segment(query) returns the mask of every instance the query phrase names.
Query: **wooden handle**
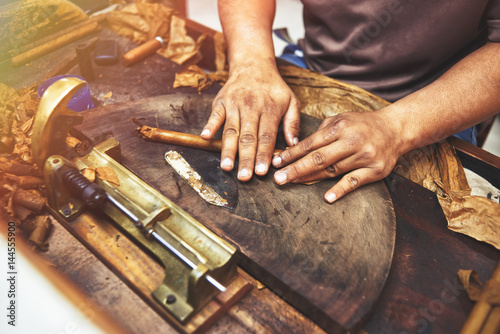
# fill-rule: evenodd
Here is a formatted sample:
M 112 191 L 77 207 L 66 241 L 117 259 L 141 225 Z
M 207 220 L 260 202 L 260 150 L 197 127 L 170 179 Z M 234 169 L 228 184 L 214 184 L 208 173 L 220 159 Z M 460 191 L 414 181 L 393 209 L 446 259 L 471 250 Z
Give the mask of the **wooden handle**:
M 153 141 L 182 146 L 216 152 L 221 152 L 222 146 L 222 141 L 216 139 L 206 140 L 196 135 L 189 134 L 149 127 L 150 126 L 143 125 L 138 131 L 143 137 Z M 279 154 L 283 150 L 275 149 L 273 155 Z
M 149 56 L 153 54 L 163 46 L 163 43 L 157 39 L 153 39 L 133 49 L 128 52 L 122 57 L 122 61 L 125 66 L 130 66 Z

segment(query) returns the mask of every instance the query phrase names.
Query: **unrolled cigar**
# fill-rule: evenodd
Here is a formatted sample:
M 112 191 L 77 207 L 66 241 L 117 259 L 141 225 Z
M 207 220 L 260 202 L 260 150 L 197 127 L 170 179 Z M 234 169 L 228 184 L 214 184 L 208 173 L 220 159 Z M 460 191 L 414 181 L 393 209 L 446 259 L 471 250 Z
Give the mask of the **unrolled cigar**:
M 100 30 L 100 26 L 97 21 L 92 21 L 87 25 L 83 26 L 76 30 L 71 31 L 64 35 L 58 37 L 46 43 L 36 47 L 30 50 L 13 57 L 11 61 L 13 66 L 20 66 L 25 64 L 35 59 L 59 48 L 83 37 L 96 31 Z
M 164 46 L 164 42 L 162 38 L 158 36 L 154 39 L 147 42 L 131 50 L 125 54 L 122 58 L 122 63 L 126 66 L 130 66 L 153 54 L 158 50 Z
M 196 135 L 155 128 L 143 125 L 137 129 L 140 135 L 144 138 L 152 141 L 182 146 L 216 152 L 221 152 L 222 146 L 222 141 L 216 139 L 206 140 Z M 273 154 L 276 155 L 283 151 L 279 149 L 275 149 Z

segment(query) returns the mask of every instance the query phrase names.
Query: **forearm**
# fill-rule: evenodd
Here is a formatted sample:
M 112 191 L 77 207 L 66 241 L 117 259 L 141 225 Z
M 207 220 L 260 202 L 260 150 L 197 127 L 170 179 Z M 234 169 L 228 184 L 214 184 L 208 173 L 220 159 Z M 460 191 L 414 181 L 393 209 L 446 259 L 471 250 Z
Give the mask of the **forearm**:
M 259 63 L 264 63 L 269 66 L 275 66 L 274 49 L 272 39 L 272 24 L 274 19 L 275 9 L 275 1 L 271 0 L 219 0 L 218 5 L 219 11 L 219 15 L 228 47 L 228 59 L 231 71 L 240 66 L 244 66 Z
M 489 43 L 460 61 L 433 83 L 414 93 L 398 101 L 380 112 L 387 113 L 387 117 L 400 135 L 397 139 L 400 143 L 401 154 L 443 139 L 480 122 L 494 115 L 500 111 L 500 43 Z

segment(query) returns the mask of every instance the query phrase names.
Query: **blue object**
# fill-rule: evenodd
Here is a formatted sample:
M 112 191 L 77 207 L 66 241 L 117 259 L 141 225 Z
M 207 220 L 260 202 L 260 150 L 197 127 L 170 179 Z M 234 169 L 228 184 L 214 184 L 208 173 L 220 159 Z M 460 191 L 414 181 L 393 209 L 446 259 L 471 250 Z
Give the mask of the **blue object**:
M 477 135 L 478 129 L 477 131 L 477 126 L 474 126 L 455 134 L 454 136 L 470 143 L 476 146 L 477 146 Z
M 78 112 L 94 108 L 94 104 L 91 98 L 89 86 L 86 82 L 86 85 L 75 93 L 66 106 L 70 109 Z M 83 78 L 75 75 L 60 75 L 51 78 L 46 81 L 39 86 L 38 90 L 38 94 L 39 98 L 41 98 L 46 89 L 56 81 L 70 77 L 74 77 L 79 79 L 85 81 Z

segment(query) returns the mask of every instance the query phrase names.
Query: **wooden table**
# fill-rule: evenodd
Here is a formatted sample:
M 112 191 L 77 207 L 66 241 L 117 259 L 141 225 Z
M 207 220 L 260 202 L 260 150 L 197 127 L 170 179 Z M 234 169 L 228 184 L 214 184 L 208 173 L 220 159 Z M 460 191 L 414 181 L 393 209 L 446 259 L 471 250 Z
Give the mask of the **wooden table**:
M 374 309 L 357 330 L 372 333 L 453 333 L 459 331 L 473 305 L 460 285 L 456 273 L 460 269 L 475 269 L 483 281 L 489 277 L 500 258 L 499 252 L 492 247 L 448 230 L 446 220 L 433 193 L 399 176 L 392 174 L 384 180 L 393 200 L 397 221 L 396 244 L 392 266 L 384 289 Z M 167 333 L 176 331 L 152 310 L 111 271 L 106 267 L 76 239 L 60 225 L 56 225 L 49 241 L 49 251 L 42 255 L 74 282 L 91 298 L 127 329 L 134 333 L 157 332 Z M 267 288 L 259 289 L 255 288 L 208 331 L 216 333 L 291 332 L 299 333 L 322 332 L 321 328 L 300 313 Z M 115 76 L 114 84 L 98 79 L 90 83 L 91 92 L 97 106 L 106 105 L 152 96 L 175 93 L 196 94 L 195 88 L 172 89 L 174 73 L 182 68 L 156 55 L 147 60 L 141 70 L 94 67 L 96 76 Z M 58 66 L 60 71 L 78 74 L 78 70 L 70 61 L 68 66 L 50 65 L 52 59 L 72 59 L 73 44 L 36 61 L 29 67 L 7 70 L 4 74 L 4 82 L 16 88 L 35 82 Z M 471 147 L 459 141 L 454 141 L 464 164 L 490 180 L 496 187 L 500 186 L 499 178 L 500 160 L 475 147 Z M 204 59 L 201 65 L 209 69 L 213 62 L 213 49 L 209 37 L 203 47 Z M 134 44 L 104 29 L 98 36 L 117 38 L 123 51 Z M 194 37 L 203 32 L 212 32 L 190 21 L 189 30 Z M 213 85 L 207 93 L 216 93 L 220 87 Z M 112 97 L 105 97 L 108 92 L 113 92 Z

